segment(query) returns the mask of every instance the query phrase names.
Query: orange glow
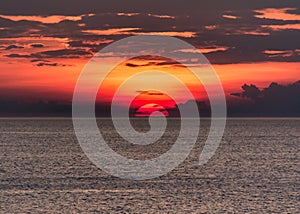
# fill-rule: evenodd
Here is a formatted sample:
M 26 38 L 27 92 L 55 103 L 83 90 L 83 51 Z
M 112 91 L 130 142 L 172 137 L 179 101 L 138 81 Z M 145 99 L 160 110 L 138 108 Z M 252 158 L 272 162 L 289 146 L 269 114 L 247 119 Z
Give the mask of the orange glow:
M 162 116 L 160 115 L 163 114 L 165 116 L 169 116 L 169 114 L 165 107 L 154 103 L 150 103 L 145 105 L 144 105 L 138 108 L 135 112 L 135 116 L 140 117 L 147 117 L 151 115 L 154 116 Z M 162 113 L 160 114 L 158 113 Z
M 65 64 L 68 66 L 47 66 L 39 67 L 30 63 L 28 59 L 9 59 L 1 56 L 0 61 L 1 72 L 0 73 L 1 84 L 0 97 L 22 97 L 26 99 L 36 98 L 48 100 L 66 100 L 71 101 L 74 88 L 78 77 L 83 67 L 88 61 L 88 59 L 58 59 L 60 58 L 51 59 L 51 63 Z M 300 79 L 299 71 L 300 67 L 300 62 L 263 62 L 259 63 L 230 64 L 224 65 L 213 65 L 223 85 L 227 97 L 230 97 L 230 93 L 238 92 L 243 84 L 248 83 L 254 84 L 261 88 L 266 87 L 272 82 L 277 82 L 283 84 L 290 83 Z M 110 100 L 118 86 L 123 82 L 125 77 L 130 76 L 144 70 L 153 70 L 158 69 L 175 75 L 185 83 L 197 100 L 201 100 L 206 99 L 206 94 L 204 88 L 186 68 L 173 64 L 158 66 L 153 65 L 132 67 L 125 65 L 129 62 L 125 62 L 110 73 L 100 89 L 98 96 L 98 101 L 104 102 Z M 133 59 L 131 63 L 139 65 L 147 64 L 147 62 L 139 60 Z M 65 45 L 65 39 L 56 43 L 60 45 Z M 181 95 L 180 89 L 174 88 L 179 97 Z M 129 94 L 125 96 L 136 96 L 139 92 L 135 94 Z M 164 81 L 158 80 L 152 77 L 155 82 Z M 166 88 L 172 85 L 165 85 Z M 31 43 L 37 41 L 32 41 L 28 39 Z M 266 53 L 276 53 L 271 51 Z M 181 98 L 183 103 L 185 98 Z
M 278 57 L 276 56 L 288 57 L 293 55 L 293 50 L 266 50 L 262 53 L 268 54 L 266 55 L 269 55 L 269 57 Z
M 59 66 L 45 66 L 41 67 L 35 66 L 25 60 L 20 59 L 17 63 L 0 62 L 1 71 L 0 73 L 1 85 L 0 96 L 5 97 L 18 98 L 24 100 L 39 99 L 44 100 L 71 101 L 75 84 L 82 68 L 87 61 L 79 60 L 71 66 L 67 66 L 63 67 Z M 72 60 L 62 60 L 56 59 L 56 63 L 64 63 L 73 64 Z
M 148 14 L 148 16 L 149 16 L 162 19 L 175 19 L 176 17 L 175 16 L 165 15 L 152 14 Z
M 226 35 L 250 35 L 263 36 L 267 36 L 271 34 L 268 32 L 263 32 L 260 30 L 253 31 L 241 30 L 237 30 L 231 33 L 226 33 Z
M 141 28 L 111 28 L 113 29 L 101 30 L 84 30 L 81 32 L 85 33 L 99 35 L 126 35 L 134 33 L 129 31 L 141 30 L 139 29 Z
M 138 30 L 143 30 L 140 28 L 111 28 L 113 29 L 101 30 L 82 30 L 83 33 L 85 33 L 97 35 L 154 35 L 171 36 L 175 36 L 187 38 L 195 37 L 196 33 L 197 32 L 188 32 L 190 31 L 180 32 L 173 31 L 167 32 L 134 32 Z
M 176 106 L 176 104 L 174 100 L 173 100 L 167 95 L 161 92 L 157 91 L 144 91 L 137 95 L 131 103 L 130 108 L 134 110 L 132 110 L 135 116 L 149 116 L 154 113 L 156 112 L 161 113 L 166 116 L 169 116 L 168 109 L 177 107 Z M 160 116 L 159 114 L 156 116 Z
M 200 52 L 206 54 L 204 53 L 208 53 L 220 51 L 226 51 L 230 48 L 228 47 L 215 46 L 211 47 L 209 46 L 207 47 L 200 47 L 199 49 Z M 190 49 L 185 49 L 181 50 L 178 50 L 178 52 L 189 53 L 197 53 L 198 51 L 199 50 Z
M 125 13 L 121 12 L 116 14 L 119 16 L 123 16 L 130 17 L 139 15 L 141 13 Z
M 97 14 L 84 14 L 76 10 L 72 12 L 73 6 L 67 10 L 69 15 L 64 15 L 63 11 L 51 12 L 44 11 L 42 15 L 23 15 L 30 13 L 25 11 L 17 15 L 19 9 L 14 12 L 8 12 L 0 15 L 3 22 L 0 28 L 0 100 L 16 100 L 29 101 L 36 100 L 72 102 L 73 91 L 80 73 L 90 59 L 94 63 L 93 54 L 106 45 L 125 37 L 135 35 L 156 35 L 178 37 L 196 47 L 196 51 L 189 46 L 180 50 L 180 44 L 168 47 L 158 47 L 158 55 L 166 52 L 171 48 L 172 53 L 190 66 L 199 69 L 204 81 L 211 86 L 216 97 L 217 88 L 212 77 L 206 74 L 207 65 L 197 66 L 200 62 L 195 53 L 199 51 L 209 57 L 213 62 L 225 63 L 247 61 L 247 63 L 225 64 L 217 64 L 213 65 L 223 86 L 227 98 L 232 98 L 231 93 L 240 92 L 242 84 L 254 84 L 260 88 L 268 87 L 271 82 L 276 82 L 280 84 L 287 84 L 300 80 L 300 62 L 296 60 L 300 55 L 300 49 L 290 48 L 290 44 L 295 41 L 300 29 L 300 15 L 296 12 L 300 9 L 293 6 L 280 6 L 283 8 L 265 8 L 261 5 L 250 5 L 249 9 L 245 8 L 228 10 L 228 5 L 220 7 L 212 17 L 204 17 L 207 12 L 199 13 L 172 8 L 146 11 L 123 4 L 130 7 L 116 10 L 98 11 Z M 157 111 L 165 114 L 165 110 L 176 109 L 174 100 L 184 103 L 190 99 L 184 89 L 188 89 L 197 101 L 207 101 L 208 97 L 204 86 L 189 69 L 169 59 L 156 57 L 144 57 L 154 44 L 150 41 L 145 43 L 145 47 L 150 44 L 148 49 L 138 48 L 134 55 L 139 57 L 131 59 L 118 65 L 109 73 L 98 91 L 96 102 L 104 106 L 111 102 L 120 85 L 130 77 L 143 72 L 142 76 L 124 86 L 117 104 L 123 105 L 133 100 L 131 106 L 142 115 Z M 104 60 L 91 72 L 93 83 L 98 83 L 96 72 L 101 65 L 103 71 L 115 62 L 111 57 L 115 57 L 121 61 L 129 47 L 136 51 L 135 44 L 127 43 L 123 46 L 102 54 Z M 166 79 L 156 72 L 147 72 L 143 71 L 160 71 L 181 80 L 177 82 L 171 77 Z M 291 37 L 287 44 L 279 39 Z M 180 81 L 185 84 L 185 88 L 179 86 Z M 263 42 L 266 49 L 258 46 Z M 90 92 L 86 86 L 86 94 Z M 160 86 L 162 91 L 156 91 Z M 277 60 L 281 62 L 268 62 Z M 173 92 L 171 96 L 166 93 Z
M 180 32 L 173 31 L 171 32 L 151 32 L 139 33 L 135 33 L 135 35 L 153 35 L 170 36 L 188 38 L 190 38 L 195 37 L 196 33 L 197 32 L 188 32 L 190 31 Z
M 223 18 L 230 19 L 236 19 L 240 18 L 240 17 L 232 15 L 227 15 L 226 14 L 222 15 Z
M 14 21 L 22 21 L 20 20 L 34 21 L 41 22 L 47 24 L 51 24 L 58 23 L 65 20 L 76 21 L 77 21 L 81 20 L 83 15 L 79 16 L 65 16 L 61 15 L 43 16 L 33 16 L 15 15 L 0 15 L 1 18 L 8 19 Z
M 176 105 L 175 101 L 167 95 L 161 92 L 157 91 L 153 91 L 149 90 L 151 91 L 144 91 L 140 93 L 135 98 L 131 104 L 131 107 L 134 108 L 138 108 L 138 107 L 146 105 L 150 103 L 154 103 L 158 105 L 162 106 L 165 108 L 174 108 Z
M 69 39 L 68 38 L 64 38 L 44 37 L 37 37 L 33 36 L 31 37 L 10 38 L 0 38 L 0 43 L 3 45 L 9 45 L 13 44 L 15 45 L 22 46 L 27 49 L 25 50 L 27 51 L 22 52 L 22 54 L 29 54 L 34 53 L 38 50 L 39 51 L 44 51 L 62 49 L 67 48 Z M 12 49 L 13 50 L 6 51 L 1 52 L 0 54 L 7 55 L 12 53 L 16 53 L 20 54 L 20 50 L 16 50 Z M 42 46 L 38 48 L 38 49 L 31 46 L 33 44 L 41 44 Z
M 217 25 L 208 25 L 204 27 L 205 29 L 209 30 L 213 30 L 217 29 Z
M 267 19 L 271 19 L 287 21 L 300 21 L 300 15 L 296 14 L 289 14 L 288 11 L 293 11 L 298 9 L 296 8 L 265 8 L 267 9 L 257 10 L 253 11 L 260 14 L 259 15 L 255 15 L 256 18 Z
M 201 84 L 196 77 L 190 70 L 182 66 L 168 65 L 164 66 L 160 66 L 156 65 L 150 61 L 146 60 L 133 59 L 125 62 L 121 64 L 111 71 L 102 84 L 99 90 L 97 98 L 98 102 L 105 102 L 110 103 L 115 93 L 118 88 L 127 78 L 136 74 L 140 72 L 152 70 L 157 70 L 165 72 L 175 76 L 184 83 L 185 83 L 187 88 L 191 91 L 192 95 L 197 99 L 203 98 L 205 96 L 205 92 Z M 151 74 L 145 76 L 145 81 L 153 81 L 153 84 L 158 86 L 164 89 L 173 88 L 175 93 L 176 91 L 177 98 L 183 102 L 188 101 L 182 95 L 182 89 L 178 88 L 174 88 L 174 86 L 172 79 L 161 79 L 156 77 Z M 123 99 L 118 101 L 121 103 L 128 103 L 130 98 L 131 97 L 137 95 L 143 86 L 144 82 L 136 82 L 135 85 L 131 85 L 127 86 L 128 90 L 123 92 Z M 171 99 L 166 97 L 166 95 L 154 96 L 150 96 L 148 91 L 141 94 L 143 98 L 149 102 L 148 98 L 154 99 L 158 104 L 169 107 L 174 107 L 174 102 L 169 103 L 166 101 Z M 166 60 L 157 60 L 156 58 L 156 63 L 163 62 Z M 133 89 L 134 87 L 136 95 L 131 94 Z M 139 105 L 143 105 L 147 103 L 142 103 Z M 127 66 L 129 65 L 136 65 L 134 66 Z M 161 98 L 162 102 L 159 101 Z
M 239 64 L 217 65 L 213 65 L 213 66 L 218 74 L 220 79 L 222 82 L 226 95 L 230 97 L 230 93 L 240 91 L 242 85 L 246 83 L 254 84 L 261 88 L 266 87 L 272 82 L 275 82 L 283 84 L 287 84 L 295 81 L 300 79 L 300 75 L 299 71 L 300 67 L 300 62 L 263 62 L 261 63 L 249 63 Z
M 284 24 L 282 25 L 262 25 L 263 28 L 267 28 L 271 29 L 275 31 L 286 30 L 300 30 L 300 24 Z

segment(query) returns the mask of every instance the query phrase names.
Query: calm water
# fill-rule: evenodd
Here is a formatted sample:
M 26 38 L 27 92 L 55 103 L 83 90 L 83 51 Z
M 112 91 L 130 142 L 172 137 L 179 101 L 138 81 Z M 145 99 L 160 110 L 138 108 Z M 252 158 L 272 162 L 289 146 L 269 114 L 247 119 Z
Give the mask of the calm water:
M 204 121 L 198 142 L 188 158 L 174 170 L 166 175 L 152 180 L 140 181 L 123 180 L 109 175 L 103 172 L 91 163 L 82 151 L 76 139 L 70 119 L 13 119 L 0 119 L 0 199 L 1 213 L 48 212 L 64 212 L 71 213 L 95 211 L 106 213 L 161 213 L 170 212 L 203 213 L 244 212 L 300 213 L 300 119 L 229 119 L 223 139 L 218 150 L 211 160 L 204 167 L 197 164 L 199 152 L 205 139 L 209 125 L 209 121 Z M 154 146 L 140 147 L 125 144 L 113 130 L 109 121 L 101 119 L 98 126 L 112 148 L 121 154 L 131 158 L 142 159 L 155 157 L 169 149 L 178 133 L 178 123 L 176 119 L 171 120 L 164 136 Z M 142 131 L 147 130 L 147 125 L 143 121 L 135 120 L 134 125 Z

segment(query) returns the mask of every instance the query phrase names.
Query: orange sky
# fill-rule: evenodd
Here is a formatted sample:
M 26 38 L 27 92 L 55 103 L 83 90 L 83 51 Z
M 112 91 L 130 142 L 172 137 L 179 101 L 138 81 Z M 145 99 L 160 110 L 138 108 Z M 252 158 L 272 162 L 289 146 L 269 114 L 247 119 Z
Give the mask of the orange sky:
M 295 6 L 276 8 L 272 7 L 260 7 L 256 5 L 251 9 L 246 9 L 240 4 L 241 9 L 229 10 L 222 8 L 216 8 L 216 12 L 212 14 L 205 11 L 188 14 L 176 11 L 165 11 L 121 10 L 106 12 L 85 12 L 65 14 L 55 13 L 41 15 L 32 13 L 28 15 L 12 13 L 0 13 L 0 19 L 4 20 L 0 28 L 0 99 L 41 100 L 53 100 L 71 102 L 74 88 L 81 71 L 90 58 L 104 46 L 127 36 L 147 34 L 173 36 L 180 38 L 193 45 L 210 59 L 221 81 L 228 99 L 232 98 L 231 93 L 240 91 L 243 84 L 254 84 L 261 88 L 267 87 L 271 82 L 286 84 L 294 82 L 300 79 L 299 47 L 294 41 L 300 30 L 300 17 Z M 109 101 L 120 84 L 126 77 L 147 70 L 161 70 L 175 75 L 186 84 L 196 99 L 201 100 L 206 99 L 204 88 L 189 71 L 182 67 L 171 65 L 156 66 L 149 61 L 141 61 L 133 60 L 129 62 L 125 62 L 112 71 L 100 89 L 98 97 L 99 102 Z M 160 80 L 154 76 L 145 77 L 145 81 L 153 80 L 164 87 L 172 87 L 172 83 L 167 79 Z M 138 85 L 143 83 L 136 83 L 136 94 L 128 94 L 124 93 L 124 97 L 129 96 L 136 96 L 140 94 Z M 145 65 L 150 62 L 148 66 L 126 66 L 126 63 Z M 178 50 L 185 54 L 192 54 L 191 50 Z M 181 88 L 174 88 L 177 94 L 181 97 Z M 185 103 L 184 96 L 181 101 Z
M 8 72 L 0 72 L 0 77 L 2 81 L 1 86 L 1 96 L 10 97 L 14 97 L 22 99 L 33 99 L 71 101 L 74 87 L 81 70 L 88 61 L 84 59 L 78 60 L 74 64 L 74 59 L 65 59 L 56 61 L 60 63 L 70 64 L 70 66 L 35 66 L 23 60 L 16 63 L 7 62 L 2 60 L 0 63 L 1 69 Z M 266 87 L 272 82 L 276 82 L 285 84 L 290 83 L 300 78 L 299 70 L 300 68 L 300 63 L 284 62 L 263 62 L 261 63 L 229 64 L 225 65 L 213 65 L 223 85 L 227 98 L 233 92 L 239 92 L 242 85 L 246 83 L 248 84 L 252 83 L 261 88 Z M 154 66 L 135 68 L 121 66 L 113 71 L 100 89 L 101 93 L 110 97 L 119 84 L 127 75 L 131 75 L 142 70 L 153 70 L 157 69 L 170 72 L 172 74 L 179 73 L 179 76 L 187 85 L 198 99 L 203 99 L 198 94 L 203 94 L 203 87 L 186 71 L 182 68 L 173 68 Z M 120 75 L 121 71 L 124 75 Z

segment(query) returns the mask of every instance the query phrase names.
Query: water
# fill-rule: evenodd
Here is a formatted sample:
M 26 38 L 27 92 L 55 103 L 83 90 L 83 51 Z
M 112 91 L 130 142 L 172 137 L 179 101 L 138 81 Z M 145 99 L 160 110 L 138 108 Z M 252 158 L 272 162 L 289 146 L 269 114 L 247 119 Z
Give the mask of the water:
M 44 212 L 59 213 L 63 212 L 72 213 L 94 211 L 106 213 L 161 213 L 170 212 L 185 213 L 262 212 L 279 213 L 283 212 L 300 213 L 300 119 L 295 118 L 287 119 L 228 119 L 224 136 L 219 148 L 211 160 L 204 166 L 198 166 L 198 159 L 209 125 L 209 121 L 203 121 L 199 141 L 187 159 L 173 171 L 159 178 L 143 181 L 122 180 L 105 173 L 92 164 L 82 151 L 76 139 L 70 119 L 55 119 L 45 118 L 37 119 L 8 118 L 0 120 L 0 210 L 4 213 Z M 131 158 L 144 159 L 155 157 L 169 149 L 177 135 L 178 127 L 178 122 L 175 118 L 169 123 L 167 131 L 161 140 L 154 145 L 145 147 L 129 145 L 123 142 L 112 129 L 109 121 L 101 119 L 98 124 L 103 134 L 112 148 L 121 154 Z M 145 131 L 149 127 L 142 121 L 136 120 L 138 130 Z

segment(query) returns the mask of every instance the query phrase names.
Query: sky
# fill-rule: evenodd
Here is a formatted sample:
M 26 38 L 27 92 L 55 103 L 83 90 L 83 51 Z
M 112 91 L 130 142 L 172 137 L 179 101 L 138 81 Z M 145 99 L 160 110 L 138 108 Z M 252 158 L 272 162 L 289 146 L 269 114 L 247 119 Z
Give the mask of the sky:
M 245 96 L 235 96 L 231 94 L 242 93 L 244 84 L 252 84 L 262 90 L 274 82 L 284 85 L 292 84 L 300 79 L 300 4 L 299 0 L 236 0 L 224 1 L 218 0 L 204 1 L 200 0 L 186 1 L 170 0 L 160 1 L 145 1 L 127 0 L 119 2 L 103 0 L 42 1 L 30 0 L 1 0 L 0 5 L 0 102 L 49 102 L 70 103 L 77 80 L 82 70 L 94 54 L 109 44 L 132 35 L 142 35 L 146 34 L 172 36 L 186 41 L 202 52 L 212 64 L 222 83 L 228 102 L 234 102 L 245 98 Z M 111 97 L 118 84 L 127 75 L 133 70 L 146 69 L 161 69 L 181 75 L 184 81 L 198 100 L 205 100 L 206 96 L 200 83 L 195 83 L 192 76 L 184 73 L 184 68 L 166 60 L 153 57 L 145 57 L 125 62 L 116 69 L 115 78 L 108 79 L 102 89 L 104 94 L 98 96 L 98 102 L 107 102 L 106 98 Z M 155 109 L 156 103 L 160 110 L 162 103 L 157 103 L 160 98 L 152 95 Z M 141 91 L 140 97 L 145 97 L 145 91 Z M 169 104 L 168 98 L 162 98 Z M 137 96 L 140 89 L 136 88 Z

